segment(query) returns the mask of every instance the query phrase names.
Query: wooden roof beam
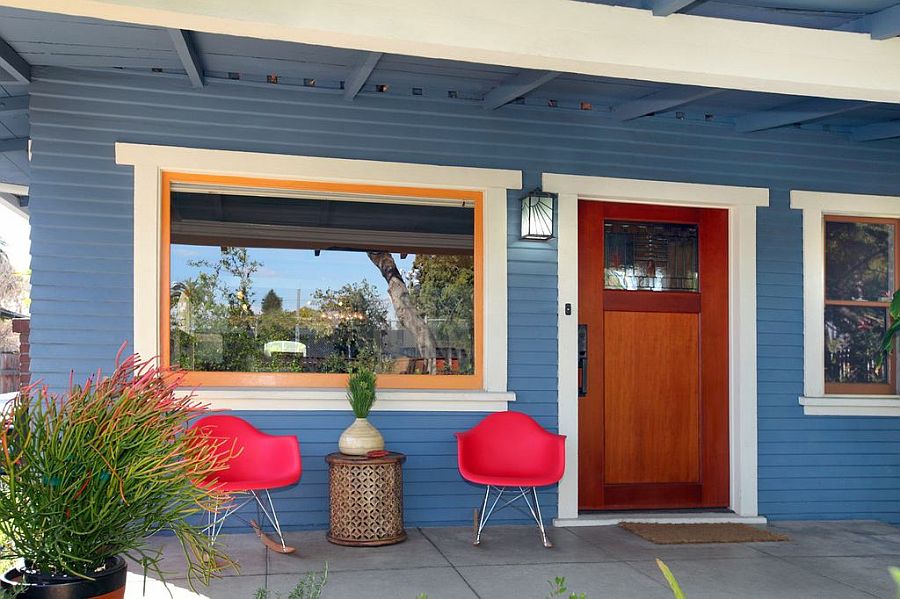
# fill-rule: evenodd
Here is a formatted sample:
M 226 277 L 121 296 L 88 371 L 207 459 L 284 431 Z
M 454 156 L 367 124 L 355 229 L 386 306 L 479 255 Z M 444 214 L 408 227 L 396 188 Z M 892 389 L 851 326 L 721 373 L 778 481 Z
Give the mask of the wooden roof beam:
M 172 39 L 174 48 L 194 88 L 201 88 L 205 85 L 203 67 L 201 59 L 193 41 L 193 36 L 190 31 L 181 29 L 167 29 Z
M 848 101 L 816 98 L 793 103 L 768 110 L 743 114 L 735 118 L 735 129 L 740 132 L 752 132 L 803 123 L 860 109 L 871 105 L 871 103 L 862 101 Z
M 659 91 L 643 97 L 613 107 L 613 116 L 621 121 L 629 121 L 656 113 L 674 109 L 698 100 L 721 93 L 721 89 L 690 86 L 668 86 Z
M 28 138 L 11 138 L 9 139 L 0 139 L 0 153 L 4 153 L 20 151 L 27 151 L 28 147 Z
M 676 13 L 693 4 L 699 4 L 704 0 L 651 0 L 650 8 L 654 16 L 660 16 L 664 17 Z
M 528 94 L 546 83 L 559 76 L 557 71 L 540 71 L 526 70 L 510 77 L 502 82 L 484 96 L 482 107 L 486 110 L 493 110 Z
M 6 41 L 0 38 L 0 69 L 4 70 L 10 74 L 17 82 L 24 83 L 30 82 L 31 76 L 31 67 Z
M 27 112 L 29 99 L 27 95 L 18 96 L 0 97 L 0 116 L 4 116 L 12 114 L 24 113 Z
M 863 33 L 867 33 L 875 40 L 884 40 L 900 36 L 900 3 L 899 3 L 882 10 L 859 18 L 838 28 L 839 30 Z
M 900 137 L 900 120 L 888 121 L 861 126 L 852 129 L 850 135 L 852 140 L 860 142 L 873 141 Z
M 344 83 L 344 99 L 348 101 L 353 101 L 366 83 L 383 55 L 381 52 L 367 52 Z

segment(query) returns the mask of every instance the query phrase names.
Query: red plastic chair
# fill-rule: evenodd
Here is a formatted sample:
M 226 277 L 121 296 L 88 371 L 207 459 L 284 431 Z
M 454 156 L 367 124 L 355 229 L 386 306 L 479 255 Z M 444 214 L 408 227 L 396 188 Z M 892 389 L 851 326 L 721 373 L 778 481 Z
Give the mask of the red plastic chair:
M 518 499 L 523 498 L 530 512 L 525 512 L 518 506 L 514 506 L 533 518 L 539 528 L 544 546 L 551 547 L 543 522 L 538 501 L 537 487 L 555 484 L 561 479 L 565 469 L 565 436 L 546 431 L 532 418 L 522 413 L 508 411 L 491 414 L 469 431 L 456 433 L 458 444 L 458 467 L 463 478 L 472 483 L 486 485 L 486 492 L 480 514 L 476 513 L 478 523 L 475 535 L 474 544 L 479 546 L 482 532 L 489 518 L 495 511 L 511 505 Z M 497 508 L 498 502 L 508 490 L 517 494 Z M 492 488 L 497 494 L 489 509 L 488 504 Z M 534 505 L 529 498 L 529 493 L 533 498 Z
M 227 469 L 218 472 L 198 484 L 210 487 L 215 487 L 236 496 L 250 495 L 226 507 L 220 518 L 218 508 L 208 516 L 207 531 L 213 541 L 217 538 L 226 519 L 248 503 L 255 500 L 258 507 L 272 526 L 280 539 L 280 546 L 263 533 L 256 521 L 251 521 L 251 525 L 267 546 L 282 553 L 292 553 L 295 549 L 286 545 L 269 490 L 294 484 L 300 480 L 302 466 L 298 438 L 292 435 L 277 436 L 263 433 L 241 418 L 229 415 L 211 415 L 198 420 L 191 425 L 191 429 L 198 429 L 216 443 L 226 439 L 219 447 L 220 454 L 234 451 L 236 455 L 229 461 Z M 268 501 L 268 507 L 261 501 L 260 492 L 264 493 Z

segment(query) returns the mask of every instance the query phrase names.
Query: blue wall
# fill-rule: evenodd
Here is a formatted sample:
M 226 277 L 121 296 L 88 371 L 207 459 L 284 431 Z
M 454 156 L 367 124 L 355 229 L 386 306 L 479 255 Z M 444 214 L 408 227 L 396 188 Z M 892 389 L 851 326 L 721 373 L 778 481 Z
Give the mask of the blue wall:
M 36 69 L 31 101 L 33 151 L 31 201 L 33 253 L 32 362 L 35 373 L 56 386 L 63 386 L 72 367 L 81 375 L 109 363 L 117 348 L 132 332 L 132 169 L 114 165 L 114 141 L 280 153 L 517 169 L 524 171 L 526 188 L 538 185 L 542 171 L 764 187 L 772 189 L 771 207 L 759 210 L 758 248 L 760 512 L 772 518 L 876 517 L 900 522 L 900 419 L 804 417 L 797 398 L 802 393 L 802 275 L 800 214 L 789 209 L 789 189 L 803 189 L 900 195 L 900 144 L 852 144 L 833 134 L 789 130 L 741 136 L 725 125 L 650 118 L 624 125 L 592 112 L 539 110 L 514 105 L 492 113 L 463 103 L 362 96 L 350 104 L 324 92 L 213 82 L 198 92 L 179 76 Z M 514 408 L 535 415 L 547 427 L 556 427 L 556 245 L 518 241 L 516 194 L 509 194 L 509 388 L 519 395 Z M 372 417 L 392 447 L 410 455 L 406 470 L 407 518 L 410 524 L 469 523 L 478 491 L 457 476 L 452 432 L 472 426 L 482 415 L 449 413 L 378 413 Z M 248 417 L 265 430 L 299 434 L 306 472 L 299 487 L 281 492 L 285 521 L 292 527 L 324 527 L 327 519 L 327 478 L 322 457 L 336 447 L 337 436 L 350 419 L 349 413 L 295 412 L 247 412 Z M 555 514 L 555 493 L 546 493 L 547 513 Z

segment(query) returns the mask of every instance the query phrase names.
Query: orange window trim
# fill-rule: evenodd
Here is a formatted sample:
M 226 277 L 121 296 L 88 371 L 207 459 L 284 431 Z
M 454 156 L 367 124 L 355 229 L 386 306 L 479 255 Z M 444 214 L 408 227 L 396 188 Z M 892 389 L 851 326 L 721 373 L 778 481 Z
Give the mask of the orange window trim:
M 888 383 L 845 383 L 825 382 L 824 389 L 826 395 L 865 395 L 882 394 L 887 395 L 896 393 L 897 385 L 897 371 L 893 361 L 889 360 L 886 364 L 888 369 Z M 837 216 L 825 215 L 822 224 L 823 239 L 825 239 L 825 231 L 828 222 L 840 222 L 882 224 L 891 225 L 894 229 L 894 287 L 897 287 L 897 278 L 900 271 L 900 251 L 898 235 L 900 226 L 900 220 L 872 217 Z M 842 300 L 828 299 L 827 294 L 824 300 L 825 306 L 842 306 L 879 308 L 888 309 L 890 301 L 885 302 L 858 300 Z M 827 270 L 827 247 L 825 247 L 824 265 Z M 827 271 L 823 276 L 827 280 Z
M 404 389 L 475 390 L 483 387 L 483 265 L 483 195 L 481 191 L 338 183 L 328 182 L 284 180 L 169 172 L 163 172 L 161 176 L 160 235 L 159 360 L 162 367 L 170 367 L 170 247 L 171 237 L 170 220 L 171 200 L 170 195 L 172 183 L 204 183 L 228 186 L 311 191 L 322 191 L 415 198 L 432 198 L 452 200 L 468 200 L 474 203 L 475 216 L 474 227 L 474 331 L 475 375 L 421 375 L 379 374 L 378 381 L 379 388 Z M 325 388 L 346 386 L 348 374 L 307 373 L 231 372 L 189 371 L 184 373 L 184 383 L 189 386 L 234 387 L 302 387 Z

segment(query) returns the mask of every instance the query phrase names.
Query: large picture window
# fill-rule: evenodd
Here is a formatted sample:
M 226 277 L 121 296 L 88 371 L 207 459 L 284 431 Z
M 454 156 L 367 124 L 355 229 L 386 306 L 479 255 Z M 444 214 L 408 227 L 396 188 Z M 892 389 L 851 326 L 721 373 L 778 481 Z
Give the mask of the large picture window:
M 188 372 L 188 382 L 222 386 L 277 385 L 340 386 L 355 366 L 374 367 L 383 387 L 476 389 L 481 387 L 481 193 L 463 191 L 306 183 L 290 183 L 167 174 L 163 180 L 161 353 L 164 363 Z
M 879 365 L 878 360 L 882 339 L 889 322 L 888 308 L 893 292 L 896 288 L 897 254 L 897 221 L 890 219 L 835 217 L 828 216 L 824 221 L 825 261 L 825 308 L 824 313 L 825 341 L 825 392 L 831 394 L 894 394 L 896 387 L 896 369 L 889 359 Z

